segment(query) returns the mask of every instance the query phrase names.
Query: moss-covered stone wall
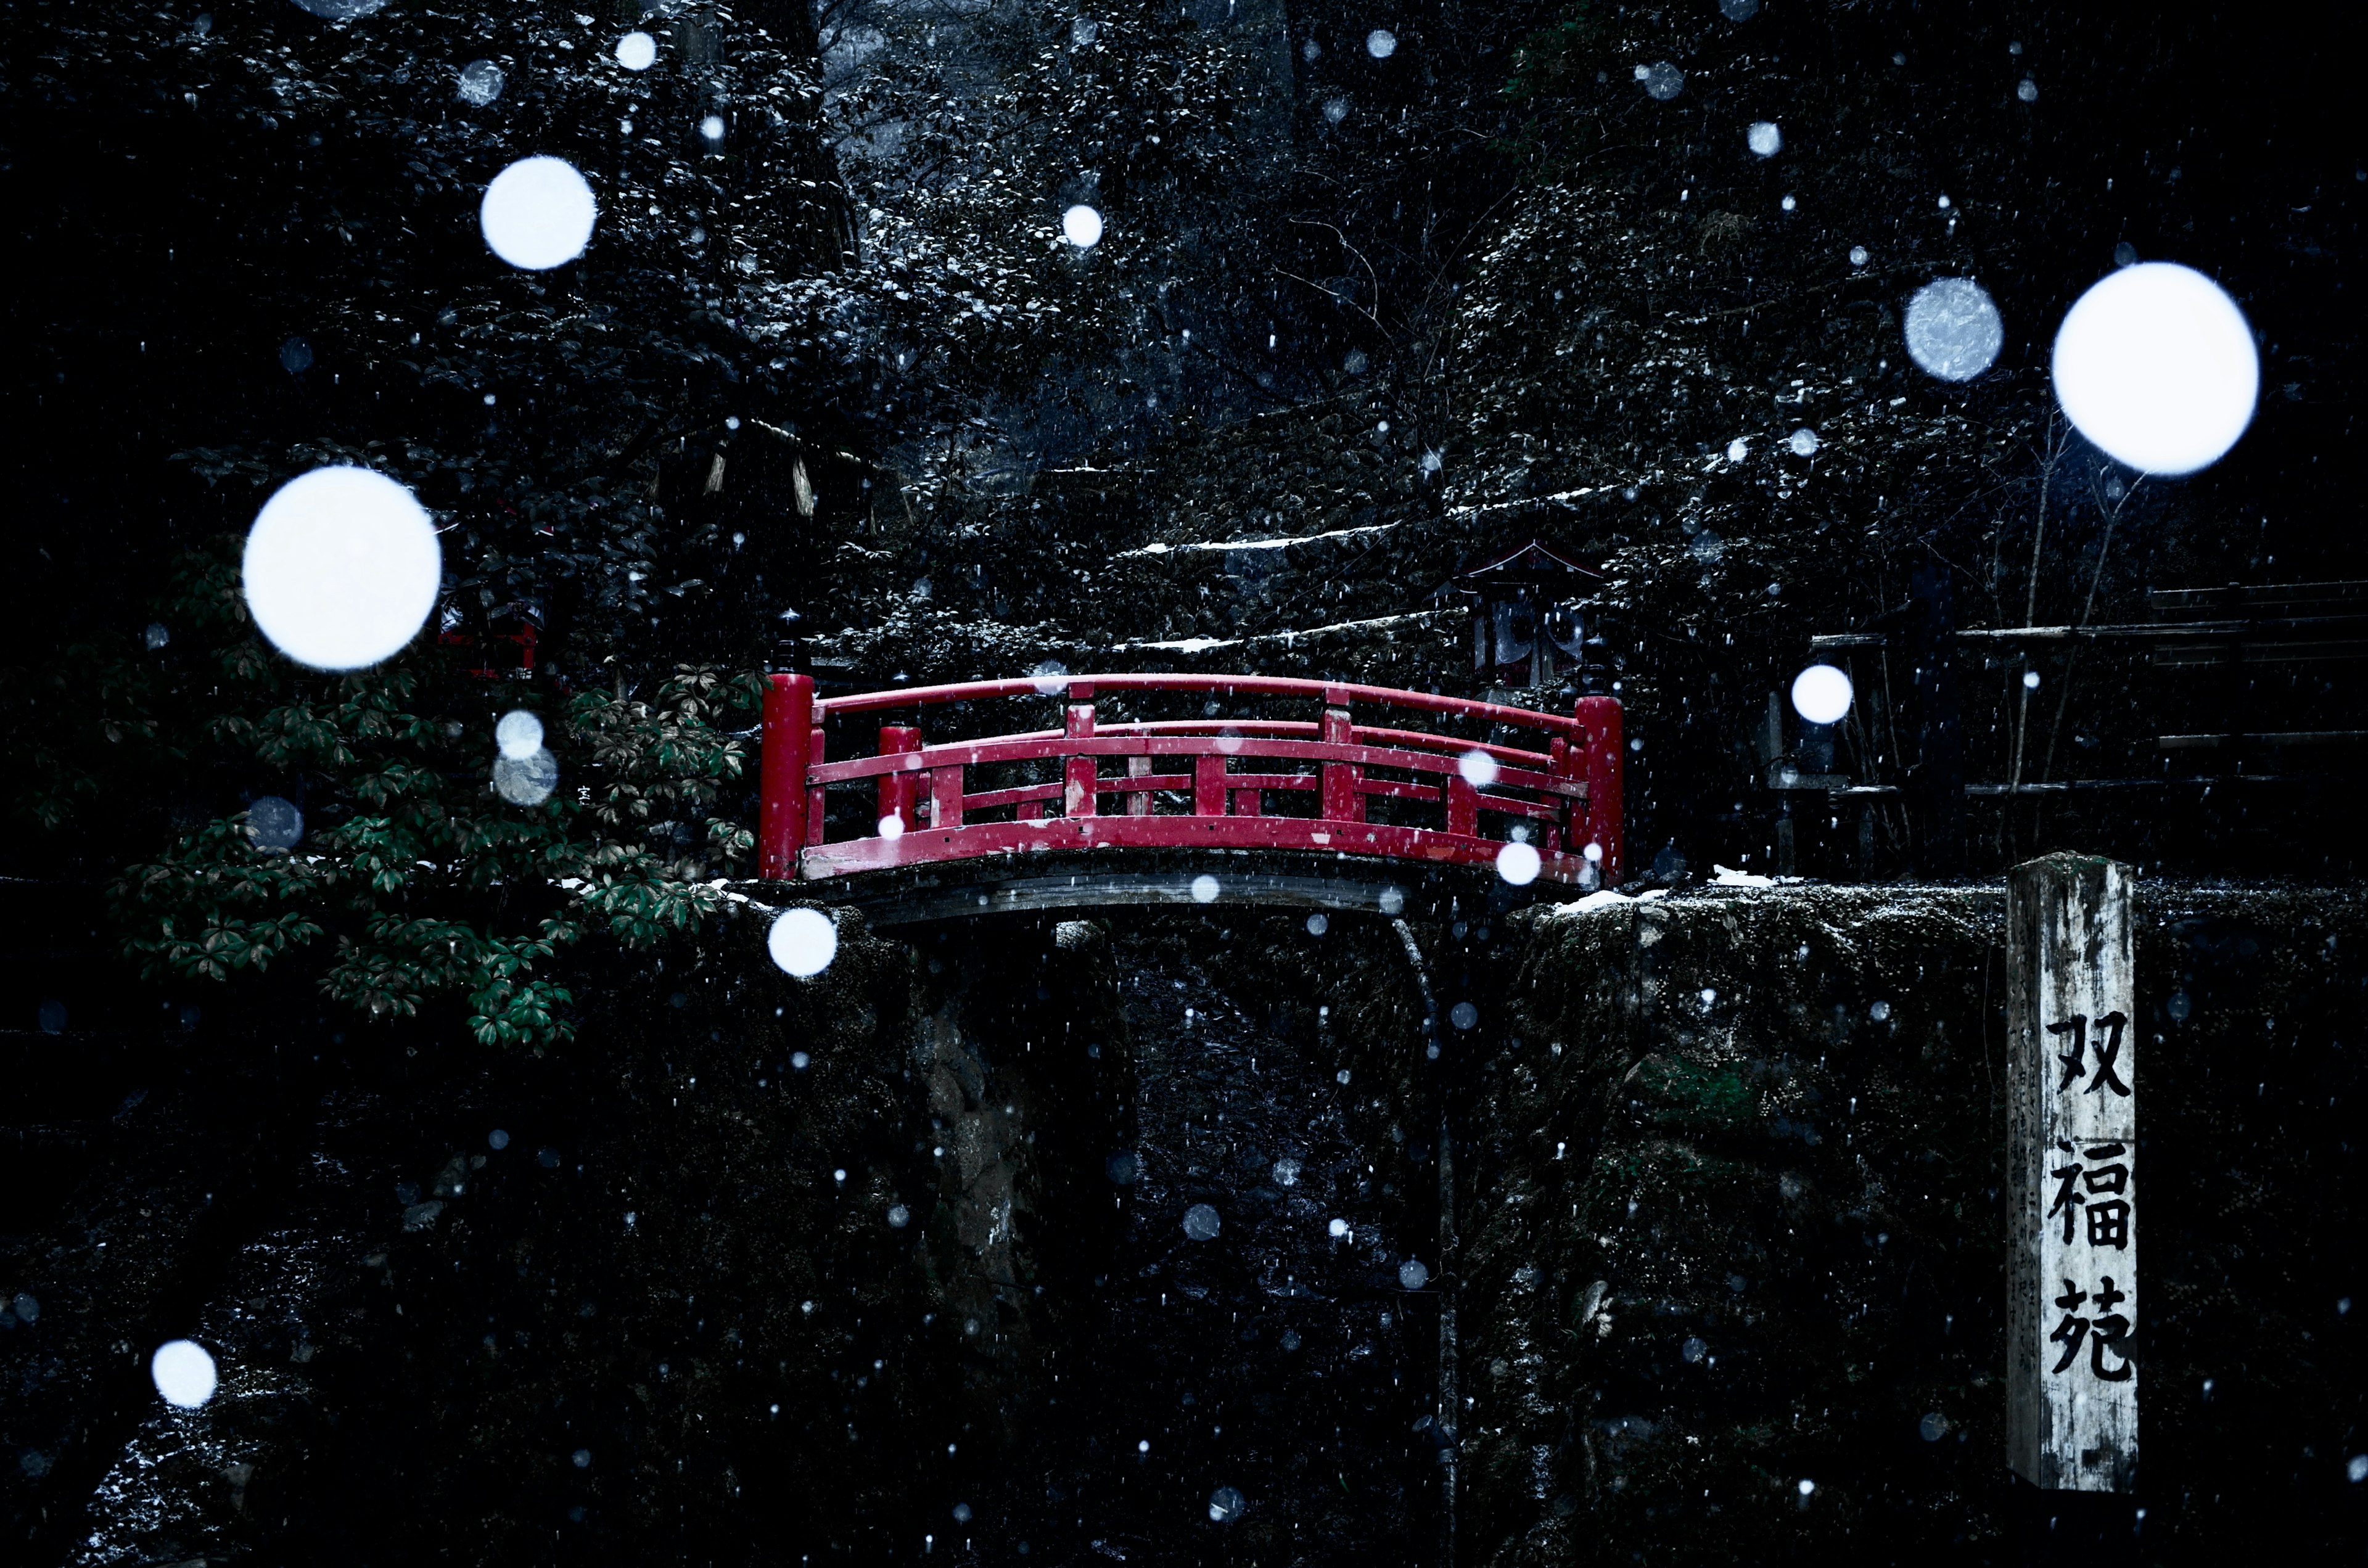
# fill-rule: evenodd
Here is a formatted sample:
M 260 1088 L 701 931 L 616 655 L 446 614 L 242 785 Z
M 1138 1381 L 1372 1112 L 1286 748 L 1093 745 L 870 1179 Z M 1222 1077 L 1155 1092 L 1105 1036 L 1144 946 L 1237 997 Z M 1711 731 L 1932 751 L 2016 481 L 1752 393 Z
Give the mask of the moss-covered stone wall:
M 2011 1559 L 2079 1526 L 2125 1543 L 2130 1562 L 2183 1561 L 2271 1537 L 2360 1549 L 2362 1503 L 2345 1469 L 2368 1428 L 2354 1292 L 2362 1192 L 2354 1147 L 2368 902 L 2351 892 L 2145 884 L 2140 937 L 2141 1156 L 2148 1178 L 2140 1494 L 2122 1511 L 2066 1509 L 2009 1478 L 2003 1465 L 2005 1261 L 2002 892 L 1995 888 L 1729 891 L 1524 914 L 1510 1036 L 1469 1083 L 1464 1230 L 1466 1561 L 1498 1564 Z

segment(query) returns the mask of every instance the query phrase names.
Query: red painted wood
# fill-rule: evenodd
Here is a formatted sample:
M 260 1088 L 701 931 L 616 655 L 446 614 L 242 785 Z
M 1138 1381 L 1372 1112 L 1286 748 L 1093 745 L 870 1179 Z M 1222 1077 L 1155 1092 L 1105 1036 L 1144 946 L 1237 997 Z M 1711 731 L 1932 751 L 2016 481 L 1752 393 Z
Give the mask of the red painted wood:
M 803 782 L 808 765 L 807 744 L 813 723 L 814 683 L 810 676 L 780 673 L 768 675 L 764 695 L 759 757 L 760 779 L 757 837 L 759 876 L 768 880 L 786 880 L 796 876 L 798 852 L 807 839 L 807 793 Z
M 963 790 L 962 769 L 949 767 L 933 770 L 929 776 L 932 781 L 931 826 L 935 828 L 960 827 L 964 822 L 966 799 Z
M 1555 733 L 1577 733 L 1583 727 L 1577 721 L 1549 713 L 1439 695 L 1288 677 L 1123 674 L 1077 677 L 1037 677 L 969 683 L 852 695 L 820 700 L 816 708 L 831 718 L 863 712 L 981 700 L 991 698 L 1066 694 L 1074 699 L 1087 700 L 1097 691 L 1177 691 L 1220 697 L 1245 696 L 1315 698 L 1334 704 L 1357 703 L 1410 710 L 1457 714 L 1490 723 L 1501 723 Z
M 1224 814 L 1226 799 L 1224 778 L 1226 770 L 1224 759 L 1212 754 L 1195 757 L 1193 808 L 1196 816 L 1217 817 Z
M 760 861 L 768 876 L 826 877 L 851 870 L 1030 852 L 1051 846 L 1298 848 L 1477 866 L 1494 861 L 1507 820 L 1535 823 L 1548 881 L 1587 881 L 1592 846 L 1607 883 L 1621 875 L 1622 712 L 1615 699 L 1581 699 L 1572 718 L 1420 694 L 1278 676 L 1099 676 L 1089 678 L 972 683 L 814 701 L 805 681 L 805 724 L 792 722 L 790 676 L 768 681 L 760 801 Z M 880 755 L 835 763 L 824 760 L 821 722 L 831 716 L 1035 694 L 1064 697 L 1063 728 L 925 746 L 916 726 L 882 726 Z M 1232 719 L 1131 721 L 1097 726 L 1096 691 L 1157 691 L 1323 700 L 1320 721 Z M 1355 724 L 1350 703 L 1384 706 L 1521 727 L 1541 733 L 1542 752 L 1428 732 Z M 882 812 L 905 824 L 902 835 L 825 843 L 824 792 L 872 780 Z M 1058 767 L 1058 778 L 972 792 L 963 787 L 969 767 L 1031 764 Z M 1365 802 L 1373 796 L 1438 812 L 1437 827 L 1369 824 Z M 1497 760 L 1498 776 L 1485 791 L 1463 779 L 1457 763 L 1475 749 Z M 1266 816 L 1266 792 L 1313 814 Z M 1189 815 L 1158 801 L 1167 793 L 1190 796 Z M 1123 774 L 1100 775 L 1103 756 L 1122 759 Z M 916 820 L 916 797 L 927 794 L 929 825 Z M 803 757 L 781 737 L 805 733 Z M 981 823 L 978 813 L 1007 810 L 1010 819 Z M 1104 817 L 1102 796 L 1120 797 Z
M 824 784 L 848 783 L 890 772 L 1075 756 L 1218 756 L 1318 763 L 1335 761 L 1438 775 L 1457 773 L 1458 757 L 1361 744 L 1338 745 L 1320 741 L 1213 736 L 1124 736 L 1098 733 L 1076 741 L 1059 737 L 952 743 L 908 753 L 824 764 L 810 768 L 809 778 Z M 1541 769 L 1549 760 L 1541 754 L 1524 753 L 1539 768 L 1500 766 L 1497 787 L 1525 789 L 1576 798 L 1587 792 L 1583 780 L 1558 777 Z
M 826 761 L 826 734 L 820 723 L 816 722 L 811 730 L 806 762 L 808 780 L 805 842 L 810 846 L 825 843 L 826 828 L 825 789 L 812 780 L 811 768 Z
M 1599 696 L 1577 699 L 1574 717 L 1585 734 L 1578 771 L 1588 786 L 1586 838 L 1572 835 L 1581 851 L 1590 843 L 1599 848 L 1603 886 L 1617 887 L 1623 875 L 1622 848 L 1623 823 L 1622 778 L 1624 763 L 1623 710 L 1617 699 Z
M 895 839 L 865 836 L 810 849 L 804 858 L 804 876 L 816 879 L 866 870 L 1009 855 L 1018 871 L 1030 854 L 1058 849 L 1181 847 L 1312 850 L 1440 864 L 1493 865 L 1503 842 L 1376 824 L 1327 824 L 1320 819 L 1291 817 L 1105 816 L 1030 823 L 970 824 L 960 829 L 922 829 Z M 1574 855 L 1546 858 L 1541 877 L 1563 884 L 1581 881 L 1587 862 Z
M 884 772 L 879 776 L 877 821 L 883 822 L 895 817 L 908 833 L 917 825 L 914 808 L 916 776 L 914 770 Z M 883 756 L 903 756 L 922 751 L 921 733 L 916 726 L 882 726 L 879 732 L 879 747 Z
M 1475 836 L 1477 833 L 1478 791 L 1459 771 L 1450 774 L 1446 780 L 1446 830 L 1452 836 Z
M 1322 766 L 1321 815 L 1327 820 L 1341 822 L 1361 821 L 1364 817 L 1364 798 L 1358 787 L 1361 775 L 1354 763 L 1327 762 Z M 1324 744 L 1344 746 L 1351 744 L 1352 726 L 1349 710 L 1345 706 L 1327 707 L 1322 721 Z M 1327 700 L 1331 700 L 1333 693 L 1327 691 Z
M 1090 756 L 1072 756 L 1064 766 L 1064 815 L 1073 817 L 1092 816 L 1099 812 L 1099 783 L 1097 760 Z

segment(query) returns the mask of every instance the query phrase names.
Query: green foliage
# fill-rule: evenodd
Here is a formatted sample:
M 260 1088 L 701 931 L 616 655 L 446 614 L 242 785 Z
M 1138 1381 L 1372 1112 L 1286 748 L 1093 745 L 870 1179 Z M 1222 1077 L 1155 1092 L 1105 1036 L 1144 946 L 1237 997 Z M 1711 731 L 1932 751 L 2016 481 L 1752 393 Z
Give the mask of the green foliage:
M 507 697 L 426 647 L 375 670 L 334 677 L 293 670 L 246 633 L 219 545 L 186 559 L 174 579 L 181 624 L 212 631 L 213 642 L 135 682 L 110 673 L 99 682 L 121 699 L 111 723 L 181 766 L 201 765 L 302 798 L 309 832 L 291 852 L 256 846 L 245 811 L 189 826 L 150 860 L 126 868 L 111 888 L 127 952 L 151 979 L 222 980 L 302 961 L 323 994 L 378 1020 L 415 1017 L 441 1002 L 465 1003 L 469 1029 L 484 1044 L 540 1046 L 571 1038 L 573 992 L 549 976 L 558 956 L 595 933 L 632 949 L 688 933 L 723 903 L 710 874 L 746 870 L 754 835 L 713 812 L 746 766 L 746 743 L 731 729 L 750 723 L 762 698 L 757 678 L 681 665 L 644 697 L 607 687 L 576 693 L 546 719 L 549 744 L 573 787 L 531 808 L 508 804 L 493 791 L 489 699 Z M 19 809 L 35 815 L 69 807 L 53 789 Z M 99 778 L 97 764 L 67 764 L 66 777 Z M 544 694 L 526 690 L 513 703 L 536 708 Z

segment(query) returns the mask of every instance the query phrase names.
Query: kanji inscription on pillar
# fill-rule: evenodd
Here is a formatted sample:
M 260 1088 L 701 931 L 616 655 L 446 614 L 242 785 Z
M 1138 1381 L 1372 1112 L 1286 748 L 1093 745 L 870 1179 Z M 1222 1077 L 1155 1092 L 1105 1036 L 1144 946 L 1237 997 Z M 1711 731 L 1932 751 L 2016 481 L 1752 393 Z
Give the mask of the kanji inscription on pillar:
M 2009 1350 L 2009 1463 L 2027 1482 L 2052 1489 L 2126 1492 L 2134 1487 L 2137 1455 L 2138 1174 L 2135 1114 L 2136 1040 L 2130 867 L 2097 858 L 2057 854 L 2017 867 L 2009 877 L 2009 1123 L 2012 1203 Z

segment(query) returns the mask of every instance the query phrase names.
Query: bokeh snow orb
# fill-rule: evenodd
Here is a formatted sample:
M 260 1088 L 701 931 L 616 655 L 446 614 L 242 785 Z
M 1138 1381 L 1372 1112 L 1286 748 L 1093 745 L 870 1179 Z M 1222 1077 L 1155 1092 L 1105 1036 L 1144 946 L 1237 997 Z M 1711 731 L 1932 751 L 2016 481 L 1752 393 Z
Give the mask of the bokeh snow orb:
M 1734 463 L 1742 463 L 1748 456 L 1748 444 L 1746 439 L 1738 437 L 1732 440 L 1726 449 L 1725 455 L 1728 461 Z
M 279 360 L 283 369 L 291 375 L 300 375 L 312 368 L 315 361 L 314 351 L 303 337 L 297 335 L 285 340 L 279 350 Z
M 1328 929 L 1328 917 L 1326 914 L 1319 912 L 1311 915 L 1306 918 L 1305 926 L 1310 935 L 1320 937 L 1326 934 Z
M 1327 1222 L 1327 1234 L 1334 1239 L 1341 1239 L 1349 1236 L 1350 1228 L 1345 1219 L 1334 1218 Z
M 1221 1220 L 1216 1210 L 1211 1205 L 1201 1203 L 1190 1206 L 1184 1216 L 1182 1227 L 1190 1239 L 1201 1242 L 1212 1240 L 1220 1233 Z
M 722 142 L 726 131 L 726 124 L 721 116 L 711 114 L 702 118 L 699 128 L 701 137 L 711 142 Z
M 162 622 L 152 622 L 144 630 L 142 635 L 143 646 L 151 652 L 164 649 L 170 642 L 170 630 Z
M 2068 312 L 2054 343 L 2052 372 L 2058 403 L 2081 434 L 2116 460 L 2145 472 L 2175 476 L 2198 472 L 2222 458 L 2244 433 L 2255 413 L 2260 380 L 2259 358 L 2249 325 L 2235 301 L 2209 277 L 2176 263 L 2151 262 L 2124 267 L 2094 284 Z
M 1397 47 L 1397 40 L 1394 33 L 1386 29 L 1377 28 L 1370 32 L 1365 41 L 1366 51 L 1375 60 L 1383 60 L 1392 57 Z
M 1477 1006 L 1470 1000 L 1460 1000 L 1450 1009 L 1450 1020 L 1453 1027 L 1460 1030 L 1468 1030 L 1477 1026 L 1479 1016 Z
M 497 1152 L 505 1150 L 510 1142 L 510 1136 L 506 1130 L 495 1128 L 489 1132 L 487 1138 L 488 1146 Z
M 617 62 L 625 69 L 636 72 L 645 71 L 655 63 L 656 57 L 656 43 L 652 35 L 636 29 L 624 35 L 617 42 L 614 52 Z
M 877 830 L 880 837 L 891 840 L 901 838 L 906 829 L 901 814 L 892 813 L 878 820 Z
M 1141 1173 L 1139 1157 L 1134 1153 L 1122 1151 L 1110 1155 L 1106 1161 L 1106 1175 L 1112 1183 L 1122 1186 L 1131 1185 L 1137 1180 Z
M 777 967 L 797 978 L 809 978 L 826 970 L 836 956 L 839 941 L 836 926 L 825 914 L 810 906 L 786 910 L 776 918 L 768 936 L 768 951 Z
M 1103 219 L 1097 210 L 1087 205 L 1078 204 L 1066 209 L 1062 217 L 1063 236 L 1072 244 L 1081 249 L 1088 249 L 1098 244 L 1104 233 Z
M 489 60 L 479 59 L 470 62 L 459 72 L 457 86 L 459 97 L 471 105 L 480 107 L 491 104 L 498 97 L 506 83 L 506 75 L 499 66 Z
M 2029 78 L 2024 78 L 2017 85 L 2016 95 L 2019 100 L 2027 104 L 2036 102 L 2039 93 L 2034 81 Z
M 492 788 L 506 802 L 524 807 L 539 806 L 548 800 L 556 788 L 559 778 L 558 763 L 550 752 L 539 746 L 523 757 L 498 756 L 492 767 Z
M 575 167 L 561 158 L 539 154 L 513 162 L 488 184 L 481 204 L 481 228 L 487 245 L 500 259 L 522 270 L 547 270 L 577 259 L 586 247 L 596 224 L 598 207 L 592 190 Z
M 160 1346 L 152 1357 L 151 1372 L 155 1387 L 166 1402 L 179 1408 L 193 1409 L 202 1406 L 212 1397 L 218 1386 L 218 1371 L 212 1356 L 202 1346 L 188 1339 L 176 1339 Z
M 1190 894 L 1196 903 L 1213 903 L 1219 896 L 1221 890 L 1218 880 L 1213 875 L 1202 874 L 1194 878 L 1190 885 Z
M 1410 1258 L 1402 1263 L 1398 1270 L 1399 1282 L 1403 1288 L 1411 1290 L 1422 1289 L 1429 1280 L 1429 1272 L 1426 1265 L 1417 1259 Z
M 1323 113 L 1326 122 L 1337 125 L 1344 121 L 1350 110 L 1350 101 L 1345 97 L 1335 96 L 1326 99 L 1323 106 Z
M 1814 429 L 1804 426 L 1796 429 L 1788 438 L 1787 445 L 1796 456 L 1805 458 L 1813 456 L 1822 446 L 1821 438 Z
M 543 746 L 544 730 L 539 716 L 523 710 L 514 710 L 502 717 L 495 725 L 495 740 L 500 755 L 506 757 L 521 759 L 530 756 Z
M 886 1214 L 886 1221 L 890 1227 L 901 1229 L 909 1224 L 910 1211 L 906 1206 L 900 1203 L 891 1206 Z
M 1678 96 L 1682 89 L 1684 74 L 1672 63 L 1663 61 L 1646 66 L 1641 65 L 1636 68 L 1636 78 L 1644 86 L 1649 97 L 1657 101 L 1667 101 Z
M 1849 711 L 1855 692 L 1848 674 L 1834 665 L 1817 663 L 1804 669 L 1796 676 L 1790 692 L 1794 709 L 1804 721 L 1816 724 L 1835 724 Z
M 1272 1176 L 1278 1186 L 1287 1187 L 1295 1186 L 1303 1168 L 1302 1162 L 1294 1157 L 1285 1156 L 1276 1159 L 1271 1168 Z
M 1458 771 L 1462 778 L 1475 788 L 1486 788 L 1495 783 L 1499 777 L 1500 767 L 1496 758 L 1485 750 L 1475 748 L 1463 754 L 1457 764 Z
M 333 466 L 314 470 L 285 484 L 265 504 L 250 530 L 242 562 L 242 590 L 257 627 L 275 647 L 296 662 L 322 670 L 348 671 L 381 663 L 404 648 L 426 621 L 441 583 L 441 551 L 433 523 L 408 489 L 387 476 L 358 467 Z
M 1848 259 L 1852 267 L 1864 267 L 1870 261 L 1870 253 L 1864 245 L 1853 245 L 1848 254 Z
M 1101 25 L 1098 20 L 1087 17 L 1078 17 L 1072 22 L 1071 38 L 1074 46 L 1079 48 L 1090 47 L 1099 39 Z
M 247 809 L 246 832 L 251 843 L 258 849 L 283 852 L 292 848 L 303 836 L 303 820 L 301 809 L 282 797 L 266 795 L 252 801 Z
M 1497 876 L 1511 886 L 1525 886 L 1534 881 L 1543 869 L 1539 852 L 1529 844 L 1516 842 L 1505 844 L 1497 855 L 1495 863 Z
M 1782 142 L 1781 130 L 1774 122 L 1760 121 L 1750 124 L 1747 132 L 1747 144 L 1752 153 L 1761 157 L 1771 157 L 1782 149 Z
M 1924 286 L 1910 300 L 1905 324 L 1907 349 L 1918 366 L 1940 380 L 1963 383 L 1978 376 L 1993 364 L 2003 345 L 2003 321 L 1987 291 L 1969 278 L 1941 278 Z
M 1208 1504 L 1208 1517 L 1212 1523 L 1227 1523 L 1239 1517 L 1246 1507 L 1246 1496 L 1236 1488 L 1230 1486 L 1220 1486 L 1212 1493 Z

